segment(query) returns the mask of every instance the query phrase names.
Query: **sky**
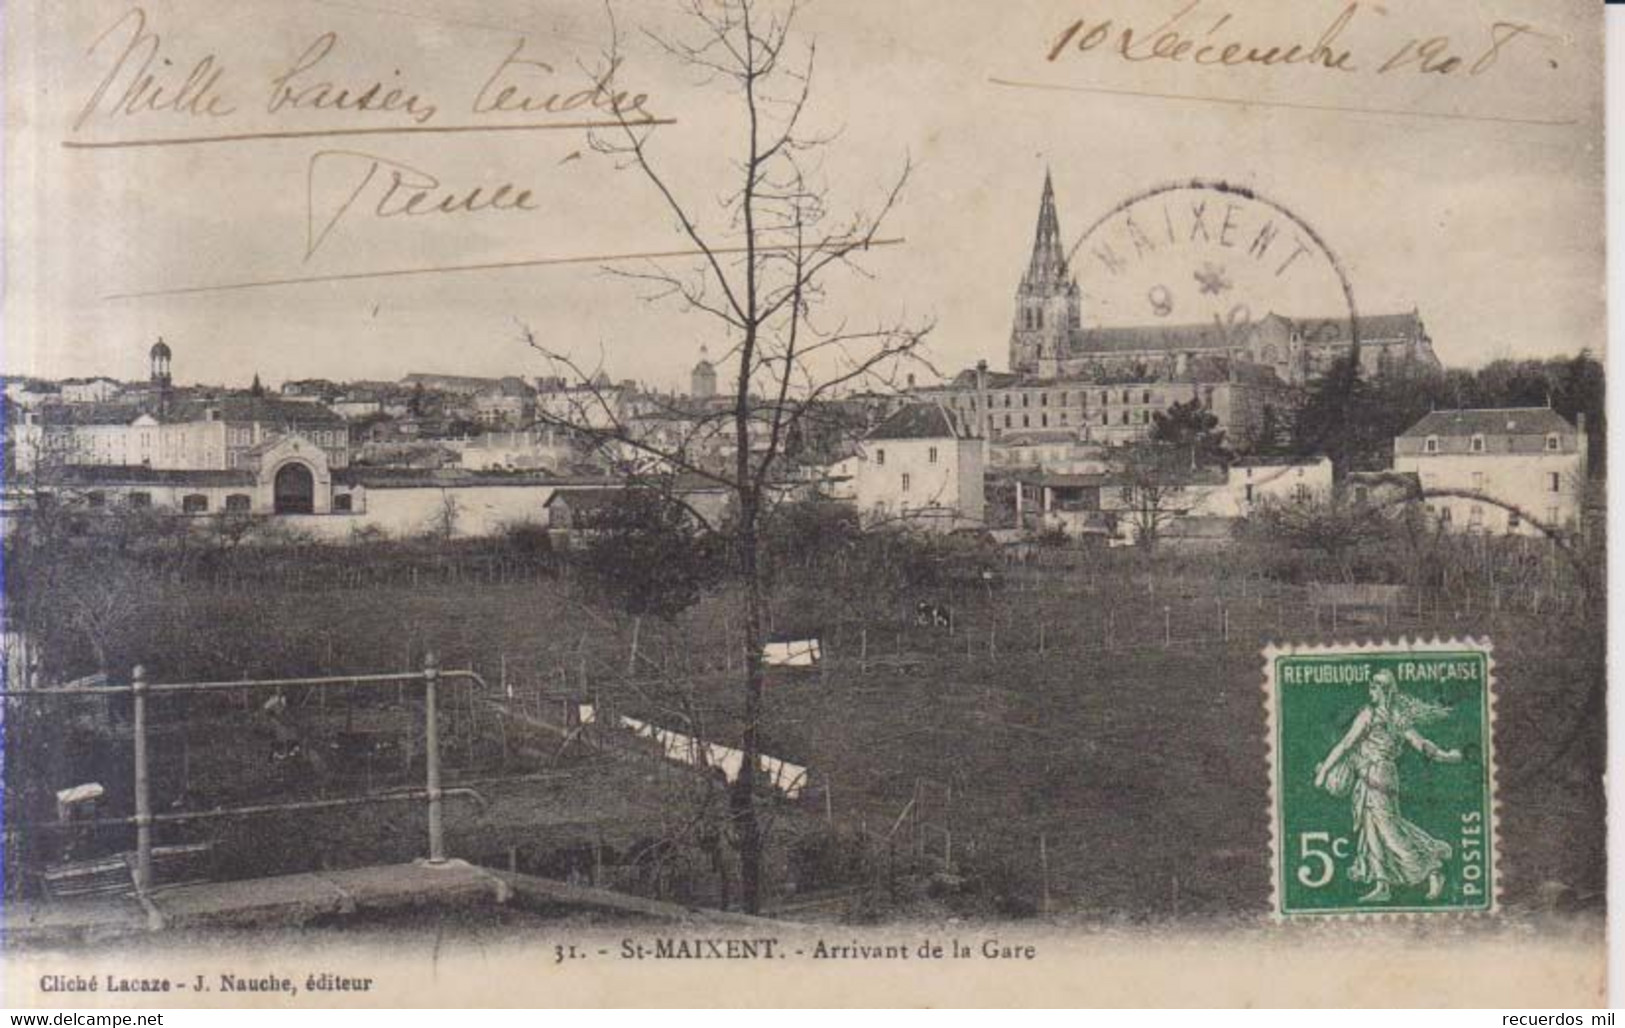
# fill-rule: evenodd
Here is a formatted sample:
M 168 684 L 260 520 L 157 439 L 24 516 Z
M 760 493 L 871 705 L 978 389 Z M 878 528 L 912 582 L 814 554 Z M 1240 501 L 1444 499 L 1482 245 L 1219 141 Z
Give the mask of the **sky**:
M 685 248 L 682 231 L 646 178 L 593 151 L 583 129 L 310 136 L 162 146 L 85 146 L 90 143 L 412 126 L 414 112 L 311 109 L 317 87 L 398 86 L 430 126 L 461 127 L 591 117 L 591 110 L 529 116 L 474 109 L 509 83 L 540 96 L 579 90 L 609 37 L 603 5 L 593 0 L 340 0 L 96 2 L 12 14 L 6 141 L 6 323 L 0 366 L 8 375 L 144 377 L 149 346 L 161 335 L 172 347 L 177 381 L 235 384 L 306 377 L 396 379 L 409 372 L 542 375 L 551 369 L 521 338 L 525 329 L 584 364 L 661 389 L 682 387 L 702 345 L 725 346 L 713 322 L 660 301 L 593 258 Z M 832 279 L 824 310 L 849 323 L 928 325 L 931 364 L 948 373 L 982 359 L 1002 368 L 1046 169 L 1053 175 L 1063 234 L 1070 241 L 1127 198 L 1168 181 L 1221 180 L 1256 190 L 1312 227 L 1340 263 L 1364 313 L 1419 310 L 1447 366 L 1604 349 L 1601 13 L 1583 0 L 1488 0 L 1477 4 L 1134 0 L 1020 0 L 999 4 L 811 0 L 801 12 L 796 41 L 817 46 L 809 123 L 834 136 L 817 161 L 838 206 L 870 211 L 906 161 L 914 171 L 885 235 L 902 241 L 865 256 L 865 274 Z M 708 233 L 730 237 L 716 216 L 744 137 L 740 97 L 673 61 L 649 42 L 684 31 L 672 3 L 642 0 L 615 8 L 626 41 L 618 80 L 670 123 L 655 130 L 649 152 Z M 1351 51 L 1352 72 L 1305 66 L 1218 68 L 1164 60 L 1128 61 L 1112 49 L 1127 27 L 1144 41 L 1170 21 L 1188 39 L 1311 44 L 1353 8 L 1333 42 Z M 523 210 L 379 217 L 373 212 L 391 169 L 461 194 L 476 186 L 531 191 Z M 148 45 L 157 49 L 150 69 L 170 97 L 206 57 L 217 114 L 120 107 Z M 1414 38 L 1441 37 L 1464 59 L 1448 74 L 1380 65 Z M 1053 44 L 1080 18 L 1082 35 L 1109 18 L 1106 44 L 1045 59 Z M 1112 285 L 1081 266 L 1085 324 L 1099 316 Z M 1260 307 L 1325 306 L 1324 299 L 1258 285 Z M 365 277 L 381 271 L 563 260 L 496 270 Z M 1497 24 L 1527 26 L 1474 75 Z M 279 77 L 305 100 L 272 111 Z M 313 277 L 328 281 L 169 293 Z

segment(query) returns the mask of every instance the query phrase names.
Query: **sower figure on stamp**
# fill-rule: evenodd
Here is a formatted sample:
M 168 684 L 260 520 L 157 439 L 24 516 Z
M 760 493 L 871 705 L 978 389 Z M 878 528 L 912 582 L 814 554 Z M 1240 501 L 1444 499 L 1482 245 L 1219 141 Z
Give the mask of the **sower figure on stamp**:
M 1446 750 L 1420 735 L 1416 727 L 1444 718 L 1449 709 L 1400 693 L 1392 673 L 1383 669 L 1372 676 L 1369 705 L 1360 711 L 1346 734 L 1315 769 L 1315 784 L 1338 796 L 1351 795 L 1356 847 L 1350 878 L 1373 886 L 1361 899 L 1364 903 L 1389 901 L 1392 887 L 1427 883 L 1427 899 L 1437 899 L 1444 888 L 1443 865 L 1451 856 L 1451 847 L 1403 817 L 1399 805 L 1400 783 L 1397 760 L 1407 744 L 1429 759 L 1441 763 L 1459 763 L 1463 759 L 1460 750 Z

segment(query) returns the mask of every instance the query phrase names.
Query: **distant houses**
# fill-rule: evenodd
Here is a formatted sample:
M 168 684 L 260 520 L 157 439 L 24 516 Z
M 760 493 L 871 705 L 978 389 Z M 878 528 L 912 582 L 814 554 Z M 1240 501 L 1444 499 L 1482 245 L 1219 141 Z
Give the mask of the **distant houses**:
M 290 381 L 277 393 L 175 385 L 170 344 L 158 341 L 147 383 L 123 383 L 101 376 L 55 382 L 21 379 L 6 382 L 9 487 L 57 496 L 88 510 L 155 509 L 190 517 L 232 514 L 285 519 L 317 535 L 343 539 L 360 531 L 478 536 L 517 523 L 578 527 L 613 499 L 629 476 L 706 477 L 708 498 L 736 469 L 734 399 L 717 393 L 718 370 L 702 352 L 687 395 L 659 394 L 601 374 L 589 383 L 413 373 L 396 382 Z M 745 439 L 754 461 L 778 444 L 769 487 L 778 495 L 814 495 L 851 505 L 867 525 L 939 532 L 1009 526 L 1024 534 L 1112 546 L 1163 545 L 1209 548 L 1225 544 L 1235 523 L 1270 506 L 1356 502 L 1388 507 L 1413 503 L 1443 531 L 1527 535 L 1579 527 L 1590 460 L 1587 430 L 1546 407 L 1434 411 L 1394 439 L 1392 470 L 1337 478 L 1327 457 L 1223 456 L 1153 443 L 1150 429 L 1175 406 L 1201 412 L 1219 426 L 1250 424 L 1277 384 L 1232 360 L 1226 368 L 1180 357 L 1163 377 L 1087 384 L 989 372 L 984 363 L 949 387 L 836 398 L 777 438 L 771 431 L 774 404 L 751 402 Z M 1395 335 L 1402 354 L 1415 351 L 1415 331 Z M 1138 467 L 1137 455 L 1149 451 L 1169 459 Z

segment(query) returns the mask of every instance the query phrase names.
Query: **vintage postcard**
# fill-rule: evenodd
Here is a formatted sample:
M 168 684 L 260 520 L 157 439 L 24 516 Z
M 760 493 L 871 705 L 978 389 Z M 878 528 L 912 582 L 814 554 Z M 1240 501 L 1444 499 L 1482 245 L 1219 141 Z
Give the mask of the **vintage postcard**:
M 1603 12 L 1579 0 L 81 0 L 8 4 L 6 27 L 3 581 L 4 993 L 8 1006 L 1066 1005 L 1600 1006 L 1604 997 L 1606 610 Z

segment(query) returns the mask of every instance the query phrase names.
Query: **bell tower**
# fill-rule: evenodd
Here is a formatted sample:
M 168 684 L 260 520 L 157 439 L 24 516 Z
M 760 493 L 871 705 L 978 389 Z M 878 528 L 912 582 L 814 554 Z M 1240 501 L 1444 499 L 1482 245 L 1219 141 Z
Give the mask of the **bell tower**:
M 170 348 L 161 337 L 149 350 L 150 364 L 150 378 L 151 384 L 162 389 L 168 389 L 172 383 L 171 370 L 171 361 L 172 353 Z
M 1010 345 L 1010 369 L 1018 374 L 1050 377 L 1058 374 L 1060 360 L 1066 355 L 1069 342 L 1081 325 L 1081 291 L 1069 268 L 1062 242 L 1051 176 L 1046 172 L 1033 250 L 1028 267 L 1017 290 L 1015 316 Z

